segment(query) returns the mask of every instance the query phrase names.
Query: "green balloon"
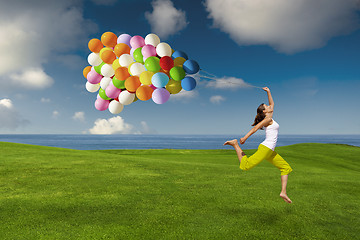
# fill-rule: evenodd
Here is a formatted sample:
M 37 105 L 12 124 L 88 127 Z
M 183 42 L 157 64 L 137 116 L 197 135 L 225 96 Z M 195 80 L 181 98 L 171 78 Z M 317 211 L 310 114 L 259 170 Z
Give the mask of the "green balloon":
M 98 74 L 102 75 L 101 72 L 101 70 L 102 66 L 106 63 L 104 62 L 103 62 L 99 65 L 94 67 L 94 69 Z
M 152 57 L 148 57 L 145 61 L 145 67 L 147 70 L 152 72 L 156 72 L 160 71 L 161 68 L 159 63 L 160 59 L 154 56 L 150 56 Z
M 113 77 L 112 82 L 115 87 L 119 89 L 125 89 L 125 85 L 123 84 L 125 84 L 125 80 L 122 80 L 124 81 L 118 79 L 115 77 Z
M 171 68 L 169 74 L 170 72 L 170 77 L 175 80 L 178 81 L 182 80 L 185 76 L 186 74 L 183 68 L 179 66 L 174 66 L 176 67 Z
M 110 100 L 112 98 L 107 97 L 107 96 L 104 89 L 100 88 L 99 91 L 99 95 L 102 99 L 106 100 Z
M 133 56 L 136 62 L 142 63 L 142 64 L 144 63 L 143 59 L 143 55 L 141 51 L 142 49 L 142 47 L 137 48 L 133 53 Z

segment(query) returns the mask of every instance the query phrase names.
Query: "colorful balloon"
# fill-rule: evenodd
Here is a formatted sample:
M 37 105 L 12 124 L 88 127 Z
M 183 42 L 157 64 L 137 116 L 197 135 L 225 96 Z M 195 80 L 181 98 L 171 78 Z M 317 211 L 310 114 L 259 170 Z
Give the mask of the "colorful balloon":
M 121 67 L 119 61 L 119 59 L 115 59 L 112 64 L 112 66 L 114 70 L 115 72 L 117 68 Z
M 115 77 L 112 79 L 113 86 L 114 85 L 116 88 L 121 89 L 125 89 L 125 80 L 120 80 Z
M 101 55 L 101 57 L 102 61 L 108 64 L 113 64 L 113 63 L 116 58 L 116 56 L 114 52 L 110 50 L 108 50 L 104 51 Z
M 140 63 L 136 62 L 132 64 L 129 67 L 129 71 L 131 75 L 136 76 L 140 76 L 141 73 L 145 71 L 146 71 L 144 65 Z
M 117 57 L 119 57 L 124 54 L 130 54 L 130 51 L 131 49 L 127 44 L 123 43 L 119 43 L 114 47 L 114 51 Z
M 102 89 L 106 89 L 107 88 L 109 84 L 112 80 L 110 77 L 103 77 L 100 82 L 100 86 Z
M 120 93 L 118 98 L 120 103 L 124 105 L 128 105 L 132 103 L 133 102 L 135 98 L 135 94 L 133 93 L 131 93 L 125 90 Z
M 130 44 L 131 48 L 136 49 L 140 47 L 143 47 L 145 45 L 145 41 L 144 38 L 138 35 L 134 36 L 130 39 Z
M 101 74 L 105 77 L 110 77 L 114 76 L 115 72 L 113 68 L 112 69 L 112 65 L 108 64 L 104 64 L 101 68 Z
M 200 69 L 200 68 L 197 62 L 193 60 L 188 60 L 186 61 L 185 61 L 183 65 L 183 70 L 184 68 L 185 72 L 189 74 L 193 74 L 197 73 Z
M 99 90 L 99 94 L 100 98 L 104 99 L 105 100 L 109 100 L 112 98 L 109 98 L 106 94 L 105 90 L 101 88 Z
M 110 98 L 114 99 L 118 97 L 121 91 L 121 90 L 115 87 L 111 81 L 108 86 L 105 90 L 106 96 L 108 96 Z
M 141 73 L 139 78 L 141 83 L 145 85 L 151 85 L 151 81 L 152 77 L 154 74 L 154 72 L 149 71 L 145 71 Z
M 152 34 L 148 34 L 145 38 L 145 44 L 154 46 L 155 47 L 160 43 L 160 39 L 156 34 L 150 33 Z
M 115 73 L 115 77 L 119 80 L 123 81 L 127 79 L 129 76 L 130 78 L 130 73 L 129 73 L 127 68 L 125 67 L 121 67 L 117 69 L 116 69 Z
M 118 45 L 119 43 L 123 43 L 129 46 L 130 48 L 130 41 L 132 37 L 128 34 L 121 34 L 117 39 L 117 40 Z
M 179 93 L 182 89 L 181 82 L 183 81 L 176 81 L 172 79 L 170 79 L 168 85 L 167 83 L 166 88 L 170 93 L 171 94 L 175 94 Z
M 95 102 L 95 108 L 100 111 L 103 111 L 107 109 L 109 105 L 110 101 L 109 100 L 105 100 L 101 98 L 97 98 L 97 100 Z
M 90 72 L 92 67 L 90 66 L 88 66 L 84 68 L 83 71 L 83 75 L 86 79 L 87 78 L 87 74 Z
M 161 57 L 167 56 L 171 56 L 172 54 L 172 50 L 169 44 L 168 44 L 164 42 L 160 43 L 159 43 L 156 48 L 157 55 L 159 55 Z
M 151 81 L 153 85 L 157 88 L 161 88 L 165 87 L 168 83 L 169 82 L 169 78 L 165 73 L 159 72 L 157 73 L 155 73 L 152 77 Z
M 91 70 L 87 75 L 87 79 L 89 83 L 93 84 L 97 84 L 100 83 L 100 82 L 102 78 L 103 77 L 94 70 Z
M 107 47 L 115 47 L 115 46 L 117 43 L 117 37 L 114 33 L 110 32 L 106 32 L 102 34 L 101 39 L 102 44 Z
M 97 92 L 99 90 L 100 86 L 99 84 L 91 84 L 91 83 L 87 81 L 86 83 L 86 87 L 87 91 L 93 93 L 93 92 Z
M 113 114 L 119 114 L 121 111 L 122 113 L 122 111 L 124 107 L 125 106 L 118 101 L 114 100 L 110 102 L 108 107 L 109 111 Z
M 189 91 L 193 90 L 196 86 L 196 81 L 193 77 L 187 76 L 181 81 L 181 85 L 184 90 Z
M 120 66 L 125 67 L 129 67 L 130 64 L 134 62 L 134 61 L 131 55 L 129 54 L 124 54 L 119 57 L 119 62 Z
M 171 78 L 177 81 L 178 81 L 182 80 L 185 76 L 186 74 L 183 68 L 178 66 L 176 66 L 172 68 L 169 73 L 170 73 Z
M 97 66 L 101 64 L 102 62 L 102 61 L 98 53 L 91 53 L 89 54 L 87 59 L 89 64 L 92 66 Z
M 145 66 L 148 71 L 154 72 L 158 72 L 161 68 L 159 64 L 160 59 L 154 56 L 150 56 L 152 57 L 147 58 L 145 62 Z
M 152 98 L 152 94 L 154 90 L 149 86 L 145 85 L 143 85 L 139 87 L 136 91 L 136 96 L 139 100 L 146 101 Z
M 174 66 L 181 66 L 182 67 L 184 63 L 186 60 L 186 59 L 182 57 L 178 57 L 174 59 Z
M 188 58 L 187 54 L 181 51 L 177 51 L 179 50 L 175 51 L 174 51 L 172 55 L 173 60 L 174 59 L 178 57 L 181 57 L 184 58 L 186 61 Z
M 136 49 L 133 54 L 133 58 L 134 58 L 136 62 L 143 63 L 144 63 L 143 60 L 142 48 L 140 47 Z
M 135 76 L 131 76 L 125 80 L 125 87 L 128 91 L 133 93 L 136 92 L 137 88 L 140 87 L 141 83 L 139 79 L 139 77 Z
M 161 58 L 159 62 L 160 67 L 165 70 L 168 71 L 173 67 L 174 67 L 174 62 L 172 58 L 168 56 L 165 56 Z
M 99 74 L 101 74 L 101 69 L 103 65 L 104 67 L 104 64 L 107 64 L 103 62 L 99 65 L 94 67 L 94 70 Z
M 157 52 L 156 54 L 156 48 L 152 45 L 148 44 L 143 46 L 141 51 L 144 58 L 147 59 L 147 58 L 152 56 L 156 56 Z
M 99 39 L 93 38 L 95 39 L 91 39 L 88 43 L 88 46 L 89 50 L 95 53 L 99 53 L 99 52 L 103 47 L 103 45 Z
M 163 104 L 169 100 L 170 96 L 170 94 L 166 89 L 162 88 L 158 88 L 156 89 L 155 89 L 152 95 L 152 100 L 157 104 Z

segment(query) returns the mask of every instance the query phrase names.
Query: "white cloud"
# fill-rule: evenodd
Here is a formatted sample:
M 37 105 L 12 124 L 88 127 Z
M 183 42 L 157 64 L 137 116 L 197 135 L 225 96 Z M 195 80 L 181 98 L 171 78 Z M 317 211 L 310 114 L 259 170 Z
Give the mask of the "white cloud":
M 48 63 L 59 57 L 57 56 L 67 54 L 74 50 L 85 47 L 88 40 L 88 35 L 96 30 L 96 25 L 91 21 L 84 19 L 82 9 L 82 0 L 76 0 L 50 1 L 35 0 L 33 1 L 22 0 L 18 1 L 0 1 L 0 33 L 1 31 L 0 46 L 1 51 L 0 58 L 0 87 L 15 87 L 12 85 L 8 86 L 8 80 L 14 81 L 19 83 L 24 82 L 19 87 L 27 87 L 28 86 L 41 88 L 51 86 L 53 80 L 44 70 L 43 64 Z M 20 76 L 27 76 L 30 72 L 39 74 L 41 80 L 36 80 L 34 86 L 32 81 L 25 79 L 20 80 Z
M 198 91 L 196 90 L 189 91 L 181 90 L 180 92 L 176 94 L 172 94 L 170 97 L 170 100 L 179 101 L 185 101 L 185 102 L 195 98 L 199 95 Z
M 276 0 L 269 1 L 267 0 L 229 0 L 225 1 L 221 0 L 205 0 L 205 6 L 209 14 L 209 18 L 214 20 L 214 26 L 229 34 L 232 39 L 241 45 L 269 45 L 280 52 L 289 54 L 324 46 L 328 40 L 335 36 L 346 34 L 350 33 L 360 27 L 359 19 L 357 11 L 360 5 L 360 0 Z
M 72 119 L 77 120 L 81 122 L 85 122 L 85 113 L 83 112 L 75 112 L 72 118 Z
M 22 118 L 21 116 L 15 108 L 11 100 L 9 99 L 1 99 L 0 102 L 0 128 L 4 128 L 13 130 L 21 126 L 27 125 L 30 122 L 27 120 Z
M 29 68 L 24 71 L 19 73 L 15 73 L 10 75 L 9 78 L 12 82 L 12 85 L 28 89 L 42 89 L 46 88 L 50 86 L 54 83 L 54 80 L 49 76 L 41 69 L 37 68 Z
M 119 116 L 118 116 L 107 119 L 98 119 L 94 122 L 94 126 L 90 129 L 89 130 L 90 134 L 128 134 L 135 133 L 133 125 L 126 123 L 125 122 L 123 118 Z
M 221 78 L 215 78 L 209 81 L 210 80 L 202 80 L 203 84 L 207 87 L 219 89 L 232 89 L 234 90 L 240 88 L 248 88 L 253 86 L 248 83 L 246 83 L 243 79 L 234 77 L 223 77 Z
M 42 97 L 40 101 L 43 103 L 48 103 L 52 101 L 48 98 L 46 98 Z
M 59 112 L 55 110 L 54 112 L 53 110 L 52 117 L 55 119 L 57 119 L 60 114 Z
M 145 12 L 145 17 L 151 25 L 152 31 L 156 34 L 161 38 L 166 38 L 171 35 L 175 34 L 180 31 L 184 29 L 188 24 L 186 20 L 186 14 L 184 11 L 176 9 L 172 1 L 168 0 L 156 0 L 152 2 L 153 9 L 153 13 Z
M 224 101 L 225 101 L 225 98 L 224 97 L 219 95 L 215 95 L 215 96 L 210 97 L 210 102 L 214 104 L 219 104 Z

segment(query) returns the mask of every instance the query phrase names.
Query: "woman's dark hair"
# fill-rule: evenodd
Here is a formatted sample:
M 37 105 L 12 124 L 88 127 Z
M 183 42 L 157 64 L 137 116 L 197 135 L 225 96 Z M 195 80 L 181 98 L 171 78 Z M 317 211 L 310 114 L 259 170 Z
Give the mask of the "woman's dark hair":
M 255 118 L 254 123 L 253 122 L 252 126 L 258 125 L 257 124 L 262 121 L 265 117 L 266 116 L 264 112 L 263 112 L 265 109 L 264 103 L 262 103 L 262 105 L 261 103 L 257 109 L 257 114 Z

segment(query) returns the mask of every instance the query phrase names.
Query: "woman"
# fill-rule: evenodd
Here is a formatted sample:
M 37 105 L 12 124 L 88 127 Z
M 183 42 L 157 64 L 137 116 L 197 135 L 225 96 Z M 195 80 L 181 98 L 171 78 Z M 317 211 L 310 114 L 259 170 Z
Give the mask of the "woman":
M 292 202 L 287 195 L 286 190 L 288 175 L 292 170 L 292 169 L 289 165 L 279 154 L 274 151 L 277 141 L 279 126 L 272 118 L 274 110 L 274 102 L 271 95 L 269 88 L 266 87 L 262 89 L 267 92 L 269 102 L 269 106 L 263 103 L 259 106 L 257 110 L 257 114 L 254 122 L 252 126 L 254 126 L 244 137 L 240 139 L 240 143 L 244 144 L 248 138 L 258 130 L 265 128 L 266 134 L 266 138 L 259 146 L 257 151 L 251 156 L 247 157 L 240 147 L 238 143 L 237 139 L 235 139 L 225 142 L 224 145 L 229 145 L 233 146 L 236 151 L 238 158 L 240 162 L 240 169 L 245 170 L 249 170 L 257 165 L 265 159 L 271 163 L 275 166 L 280 169 L 281 173 L 281 178 L 282 188 L 280 196 L 284 201 L 290 203 Z

